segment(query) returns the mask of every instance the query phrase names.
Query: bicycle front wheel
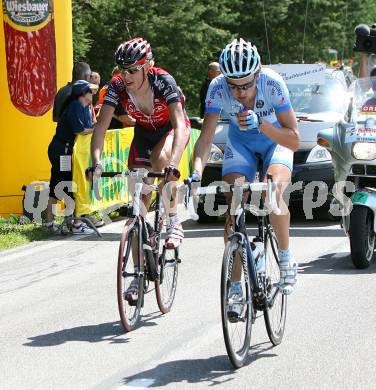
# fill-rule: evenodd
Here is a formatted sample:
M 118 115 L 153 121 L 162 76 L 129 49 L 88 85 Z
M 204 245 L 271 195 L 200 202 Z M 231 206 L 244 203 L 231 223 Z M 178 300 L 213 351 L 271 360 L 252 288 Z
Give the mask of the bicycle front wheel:
M 141 241 L 139 236 L 138 225 L 136 222 L 133 226 L 130 219 L 125 226 L 122 235 L 120 243 L 118 257 L 117 280 L 117 293 L 119 313 L 123 327 L 128 332 L 133 330 L 137 327 L 140 317 L 141 309 L 143 304 L 144 292 L 144 276 L 143 271 L 138 276 L 135 272 L 134 267 L 137 266 L 142 270 L 143 266 L 143 262 L 141 258 Z M 133 279 L 137 279 L 138 283 L 137 300 L 133 301 L 130 301 L 127 296 L 127 291 Z
M 265 288 L 267 299 L 267 305 L 264 311 L 264 318 L 267 331 L 270 340 L 273 345 L 278 345 L 281 343 L 284 333 L 286 320 L 287 302 L 287 296 L 283 294 L 279 286 L 280 276 L 280 272 L 278 254 L 278 243 L 274 231 L 269 228 L 265 238 Z
M 164 314 L 168 313 L 171 309 L 175 296 L 177 286 L 178 274 L 179 253 L 178 248 L 172 249 L 168 249 L 163 245 L 158 261 L 158 272 L 159 276 L 155 283 L 156 298 L 160 311 Z
M 222 326 L 226 349 L 230 360 L 236 369 L 244 365 L 248 356 L 250 345 L 252 322 L 252 314 L 253 308 L 247 257 L 245 249 L 237 237 L 233 237 L 226 245 L 223 259 L 221 279 L 221 304 Z M 238 279 L 239 275 L 234 275 L 234 269 L 240 270 L 240 279 L 243 295 L 242 301 L 240 302 L 241 314 L 236 318 L 230 315 L 229 308 L 230 304 L 234 304 L 230 300 L 229 291 L 231 282 L 234 278 Z

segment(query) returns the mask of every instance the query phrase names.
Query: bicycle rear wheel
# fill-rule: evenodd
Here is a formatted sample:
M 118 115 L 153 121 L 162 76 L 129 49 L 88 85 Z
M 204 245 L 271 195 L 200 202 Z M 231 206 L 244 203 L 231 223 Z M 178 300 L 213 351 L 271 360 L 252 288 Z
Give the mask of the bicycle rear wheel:
M 278 243 L 274 231 L 270 228 L 267 232 L 265 239 L 265 289 L 268 303 L 266 308 L 264 311 L 264 318 L 267 331 L 270 340 L 273 345 L 278 345 L 281 343 L 284 333 L 286 320 L 287 302 L 287 296 L 283 294 L 279 287 L 280 274 L 278 254 Z
M 159 278 L 155 282 L 156 299 L 160 310 L 163 314 L 168 313 L 171 309 L 174 299 L 177 287 L 178 273 L 179 253 L 178 248 L 174 249 L 168 249 L 163 245 L 158 261 L 158 268 Z
M 141 256 L 141 238 L 139 235 L 138 223 L 133 225 L 130 219 L 125 226 L 122 235 L 120 243 L 118 257 L 117 280 L 117 293 L 119 313 L 123 327 L 128 332 L 133 330 L 137 327 L 140 317 L 141 309 L 143 305 L 144 291 L 144 282 L 143 263 Z M 138 297 L 137 301 L 129 302 L 126 298 L 126 292 L 131 282 L 135 276 L 138 280 Z M 139 276 L 134 273 L 134 265 L 138 265 L 140 270 Z
M 226 349 L 230 360 L 236 369 L 244 365 L 248 356 L 250 345 L 252 322 L 252 315 L 253 307 L 250 282 L 249 278 L 247 257 L 245 249 L 237 237 L 233 237 L 226 245 L 223 258 L 221 281 L 221 304 L 222 326 Z M 228 316 L 229 300 L 229 290 L 233 272 L 235 265 L 237 261 L 241 261 L 241 277 L 240 281 L 242 286 L 243 294 L 243 309 L 241 314 L 236 321 Z

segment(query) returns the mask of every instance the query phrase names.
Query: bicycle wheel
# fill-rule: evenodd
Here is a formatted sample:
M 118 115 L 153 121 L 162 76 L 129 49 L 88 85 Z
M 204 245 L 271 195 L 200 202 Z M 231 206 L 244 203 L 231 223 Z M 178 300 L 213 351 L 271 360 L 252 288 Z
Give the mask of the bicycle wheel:
M 117 280 L 117 293 L 119 313 L 123 327 L 128 332 L 134 330 L 139 322 L 141 310 L 143 303 L 144 291 L 143 287 L 144 283 L 143 262 L 140 256 L 141 240 L 138 229 L 138 223 L 132 225 L 131 220 L 124 227 L 120 243 L 118 257 Z M 138 300 L 130 303 L 125 296 L 127 290 L 134 277 L 137 277 L 134 272 L 134 267 L 135 263 L 139 265 L 141 273 L 138 277 Z
M 177 287 L 178 273 L 179 253 L 178 248 L 174 249 L 167 249 L 164 245 L 160 252 L 158 262 L 158 268 L 159 278 L 155 282 L 156 299 L 160 310 L 163 314 L 168 313 L 171 309 L 174 299 Z
M 252 322 L 252 315 L 253 307 L 250 282 L 249 277 L 247 255 L 245 250 L 237 237 L 233 237 L 226 245 L 223 258 L 221 281 L 221 305 L 222 327 L 227 352 L 230 360 L 234 367 L 238 368 L 244 365 L 248 356 L 250 345 Z M 241 264 L 241 282 L 243 293 L 243 309 L 241 315 L 235 320 L 228 316 L 229 298 L 229 289 L 235 264 L 242 259 Z
M 264 312 L 264 318 L 267 331 L 269 338 L 273 345 L 279 345 L 282 340 L 285 328 L 287 304 L 287 296 L 282 293 L 279 287 L 280 273 L 278 255 L 278 243 L 274 231 L 270 228 L 267 233 L 265 239 L 265 288 L 268 304 Z

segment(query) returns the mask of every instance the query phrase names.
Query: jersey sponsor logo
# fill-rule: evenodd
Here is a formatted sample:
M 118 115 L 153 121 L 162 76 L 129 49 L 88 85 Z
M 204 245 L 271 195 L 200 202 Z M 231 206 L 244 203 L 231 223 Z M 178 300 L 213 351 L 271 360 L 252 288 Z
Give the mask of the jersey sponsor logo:
M 174 92 L 172 87 L 171 85 L 167 85 L 163 92 L 163 94 L 166 98 L 167 96 L 167 95 L 172 93 Z
M 130 102 L 128 102 L 127 106 L 126 104 L 126 109 L 128 112 L 129 113 L 133 113 L 137 111 L 137 110 L 134 104 Z
M 159 113 L 165 110 L 166 109 L 166 105 L 160 102 L 155 101 L 154 104 L 154 108 L 153 112 L 155 113 Z
M 277 94 L 278 96 L 282 96 L 282 89 L 280 85 L 277 81 L 273 80 L 268 80 L 267 82 L 267 86 L 271 86 L 272 87 L 271 94 L 273 95 Z
M 231 159 L 235 158 L 234 157 L 234 155 L 232 149 L 228 146 L 226 145 L 224 152 L 224 157 L 226 160 Z
M 108 90 L 106 94 L 108 96 L 112 96 L 110 97 L 116 98 L 118 97 L 117 93 L 112 89 L 108 89 Z
M 211 89 L 210 94 L 210 98 L 213 99 L 214 99 L 216 94 L 218 95 L 218 97 L 222 99 L 222 95 L 219 91 L 223 89 L 222 85 L 220 84 L 218 84 L 214 86 Z
M 274 108 L 269 108 L 268 110 L 258 111 L 257 114 L 259 117 L 259 118 L 266 117 L 273 114 L 274 112 Z
M 154 83 L 154 84 L 160 91 L 164 90 L 166 86 L 165 85 L 164 81 L 160 79 L 157 79 Z
M 262 108 L 264 105 L 264 101 L 260 99 L 261 100 L 257 100 L 256 105 L 257 108 Z
M 178 94 L 176 93 L 171 93 L 173 94 L 168 94 L 170 95 L 166 96 L 166 99 L 167 101 L 173 98 L 178 97 Z

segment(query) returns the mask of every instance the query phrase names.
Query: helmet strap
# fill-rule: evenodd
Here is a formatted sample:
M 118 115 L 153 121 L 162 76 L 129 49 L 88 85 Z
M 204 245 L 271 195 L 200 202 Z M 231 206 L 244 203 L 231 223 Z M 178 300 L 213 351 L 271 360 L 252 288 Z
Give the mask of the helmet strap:
M 140 86 L 137 90 L 140 90 L 142 87 L 146 79 L 145 71 L 144 67 L 142 70 L 143 74 L 143 80 Z

